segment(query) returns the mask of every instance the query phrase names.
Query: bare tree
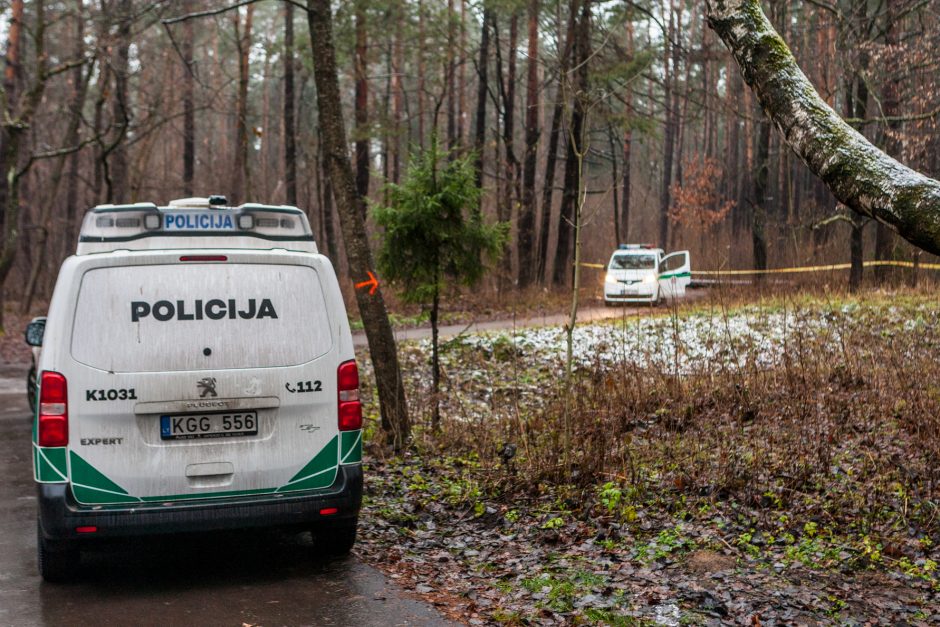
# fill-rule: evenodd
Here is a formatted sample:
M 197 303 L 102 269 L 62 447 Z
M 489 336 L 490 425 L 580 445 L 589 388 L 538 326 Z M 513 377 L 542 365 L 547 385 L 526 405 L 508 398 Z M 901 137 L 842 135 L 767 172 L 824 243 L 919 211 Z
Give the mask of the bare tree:
M 355 12 L 355 64 L 354 68 L 355 80 L 355 149 L 356 185 L 358 194 L 363 197 L 368 196 L 370 173 L 370 161 L 368 118 L 368 37 L 365 0 L 357 0 Z
M 519 268 L 518 273 L 518 284 L 520 288 L 527 288 L 535 280 L 535 218 L 537 210 L 537 200 L 535 190 L 537 157 L 539 138 L 539 77 L 538 73 L 539 59 L 538 22 L 540 6 L 539 0 L 529 0 L 528 9 L 528 31 L 525 130 L 525 148 L 523 169 L 522 195 L 519 213 L 517 243 Z
M 296 132 L 294 114 L 295 93 L 294 80 L 294 34 L 293 5 L 286 2 L 284 6 L 285 16 L 284 98 L 283 109 L 285 186 L 287 203 L 294 206 L 298 205 L 297 194 L 297 169 Z
M 543 284 L 548 283 L 548 250 L 558 148 L 561 132 L 562 117 L 565 104 L 562 86 L 564 77 L 568 70 L 573 50 L 573 44 L 578 8 L 578 0 L 569 0 L 569 16 L 563 44 L 559 33 L 558 49 L 560 50 L 558 61 L 558 79 L 555 93 L 544 174 L 537 258 L 537 274 L 539 282 Z
M 183 26 L 182 58 L 185 66 L 183 76 L 183 194 L 188 197 L 194 194 L 196 133 L 195 126 L 195 101 L 194 31 L 192 20 L 187 20 Z M 186 0 L 184 7 L 185 12 L 193 12 L 193 0 Z
M 254 4 L 249 4 L 246 9 L 244 24 L 241 23 L 240 13 L 237 9 L 233 14 L 233 21 L 238 58 L 238 88 L 236 100 L 236 116 L 235 151 L 230 189 L 232 204 L 237 205 L 244 201 L 251 192 L 250 173 L 248 162 L 249 141 L 248 136 L 248 100 L 249 74 L 249 59 L 254 11 Z
M 321 139 L 340 219 L 349 270 L 354 279 L 362 280 L 375 270 L 364 222 L 363 199 L 357 192 L 347 149 L 347 142 L 338 82 L 330 0 L 308 0 L 308 20 L 313 56 Z M 357 290 L 356 297 L 367 338 L 375 375 L 383 424 L 392 445 L 399 449 L 405 446 L 410 433 L 410 424 L 395 342 L 381 289 L 373 291 Z

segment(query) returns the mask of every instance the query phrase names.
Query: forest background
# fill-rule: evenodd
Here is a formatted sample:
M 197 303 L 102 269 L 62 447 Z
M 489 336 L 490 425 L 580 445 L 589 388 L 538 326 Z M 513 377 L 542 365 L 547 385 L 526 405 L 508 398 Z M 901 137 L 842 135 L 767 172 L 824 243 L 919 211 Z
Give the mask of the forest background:
M 521 0 L 358 0 L 334 5 L 338 63 L 358 189 L 374 203 L 386 201 L 385 182 L 401 182 L 413 151 L 428 146 L 433 132 L 455 153 L 475 153 L 484 213 L 513 226 L 495 286 L 569 286 L 574 248 L 572 220 L 584 176 L 583 261 L 603 264 L 617 243 L 636 242 L 692 251 L 695 269 L 761 268 L 869 259 L 910 261 L 919 255 L 884 226 L 846 210 L 780 141 L 717 36 L 704 23 L 702 3 L 671 0 L 624 2 Z M 303 3 L 111 0 L 15 1 L 0 1 L 0 28 L 5 51 L 3 179 L 0 183 L 0 221 L 5 225 L 0 270 L 5 302 L 16 301 L 24 313 L 49 296 L 60 260 L 72 252 L 83 212 L 94 204 L 168 200 L 189 195 L 225 194 L 231 202 L 294 203 L 307 211 L 321 249 L 343 270 L 345 259 L 319 134 L 312 57 Z M 775 0 L 768 2 L 769 16 L 824 99 L 884 151 L 931 177 L 940 173 L 940 76 L 934 51 L 940 37 L 940 2 L 931 0 Z M 892 271 L 879 267 L 873 279 L 887 281 Z M 585 153 L 583 175 L 575 157 Z M 583 128 L 585 150 L 576 149 Z

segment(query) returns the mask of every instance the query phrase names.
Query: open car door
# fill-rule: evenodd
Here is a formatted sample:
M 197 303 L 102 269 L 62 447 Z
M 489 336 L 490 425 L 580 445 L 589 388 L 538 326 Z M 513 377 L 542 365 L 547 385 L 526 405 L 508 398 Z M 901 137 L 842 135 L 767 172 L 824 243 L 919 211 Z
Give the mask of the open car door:
M 661 296 L 668 298 L 679 298 L 684 297 L 686 288 L 691 282 L 691 267 L 689 250 L 671 253 L 662 258 L 659 265 L 659 283 Z

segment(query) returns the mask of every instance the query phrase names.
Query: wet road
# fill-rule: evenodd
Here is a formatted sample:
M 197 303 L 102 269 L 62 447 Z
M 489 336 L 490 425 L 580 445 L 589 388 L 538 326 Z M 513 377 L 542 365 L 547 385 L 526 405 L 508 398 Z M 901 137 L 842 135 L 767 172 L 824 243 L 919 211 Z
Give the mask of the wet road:
M 330 625 L 343 626 L 446 625 L 434 609 L 408 596 L 377 571 L 352 557 L 332 562 L 318 558 L 307 534 L 291 535 L 274 532 L 245 532 L 126 541 L 82 556 L 83 581 L 66 585 L 53 585 L 42 582 L 35 569 L 36 500 L 30 465 L 30 428 L 24 393 L 0 393 L 0 625 L 265 625 Z M 2 372 L 11 383 L 13 373 Z

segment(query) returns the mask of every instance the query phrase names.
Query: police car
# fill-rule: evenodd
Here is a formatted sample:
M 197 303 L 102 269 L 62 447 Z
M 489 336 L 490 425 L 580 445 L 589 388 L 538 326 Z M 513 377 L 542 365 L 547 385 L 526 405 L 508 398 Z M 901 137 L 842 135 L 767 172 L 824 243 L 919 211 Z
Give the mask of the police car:
M 622 244 L 612 255 L 607 266 L 604 285 L 604 303 L 609 306 L 626 303 L 648 303 L 655 305 L 663 298 L 679 298 L 685 296 L 685 291 L 691 281 L 691 264 L 688 250 L 667 254 L 662 249 L 640 244 Z
M 328 553 L 347 553 L 354 544 L 362 491 L 359 379 L 347 317 L 335 272 L 328 259 L 318 253 L 306 215 L 295 207 L 248 204 L 230 208 L 222 197 L 175 200 L 163 208 L 150 203 L 96 206 L 85 216 L 76 253 L 62 264 L 46 320 L 35 320 L 27 331 L 27 342 L 42 346 L 36 367 L 37 404 L 32 439 L 33 467 L 39 495 L 38 556 L 40 572 L 47 581 L 60 581 L 80 574 L 81 553 L 99 539 L 123 536 L 274 526 L 309 530 Z

